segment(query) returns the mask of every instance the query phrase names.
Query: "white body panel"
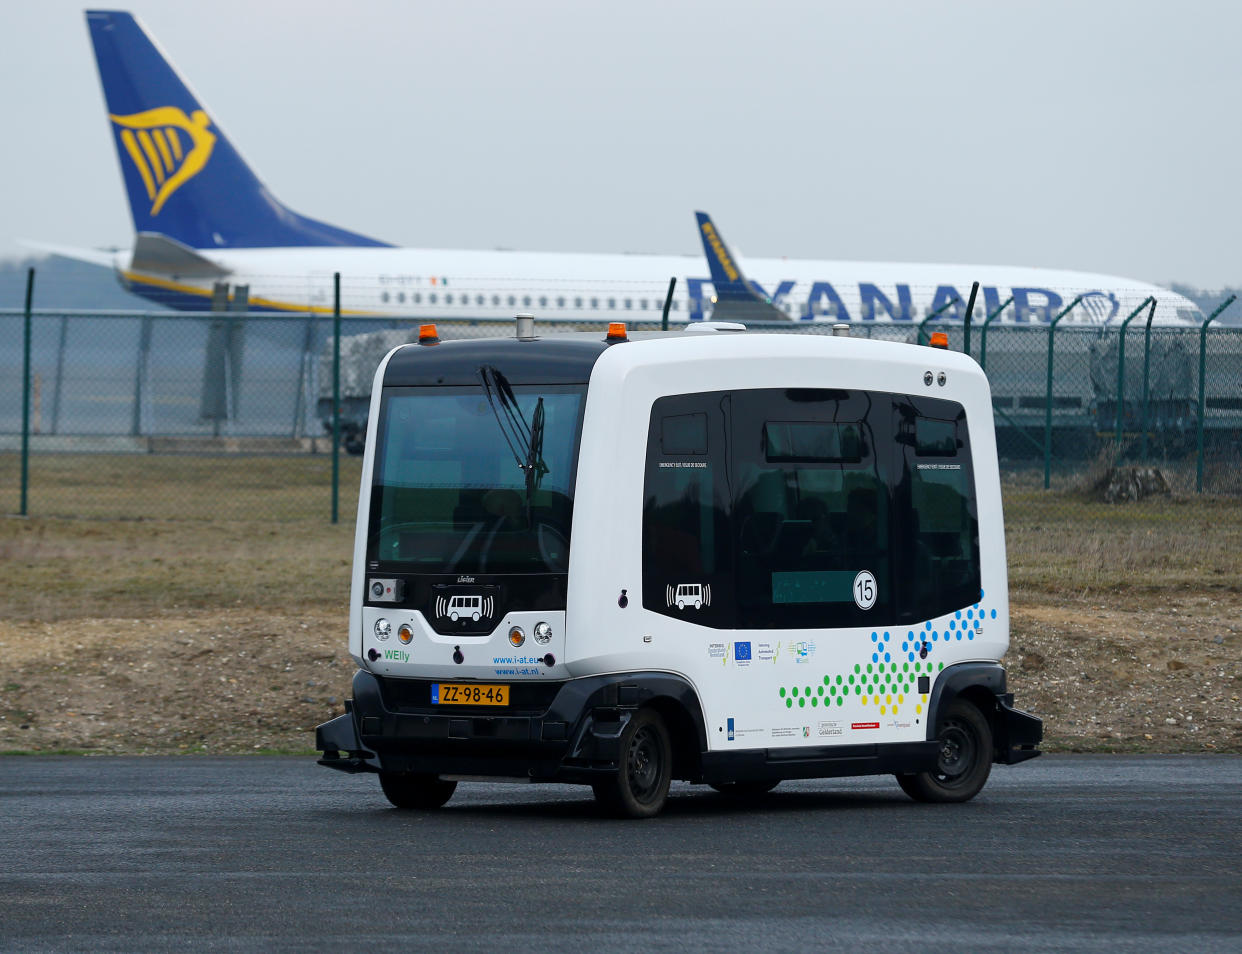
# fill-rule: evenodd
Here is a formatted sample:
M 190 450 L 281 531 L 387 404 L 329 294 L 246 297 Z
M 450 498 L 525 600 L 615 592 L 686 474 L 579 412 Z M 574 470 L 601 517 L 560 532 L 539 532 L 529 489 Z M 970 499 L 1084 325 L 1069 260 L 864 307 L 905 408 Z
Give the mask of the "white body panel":
M 364 631 L 369 633 L 374 619 L 364 621 L 363 606 L 366 589 L 366 554 L 370 504 L 370 494 L 376 449 L 373 440 L 368 440 L 365 446 L 361 473 L 352 570 L 348 644 L 350 655 L 360 667 L 365 667 L 363 640 Z M 368 420 L 368 433 L 374 435 L 378 430 L 383 378 L 388 362 L 397 349 L 393 349 L 381 361 L 374 375 Z
M 588 397 L 576 491 L 567 618 L 567 668 L 573 675 L 660 670 L 685 676 L 696 689 L 703 706 L 709 749 L 916 741 L 926 739 L 925 694 L 853 693 L 841 705 L 842 690 L 861 686 L 863 676 L 897 665 L 900 675 L 914 675 L 914 662 L 900 649 L 908 634 L 937 633 L 927 660 L 918 660 L 921 675 L 961 661 L 998 661 L 1008 648 L 1009 620 L 1002 512 L 989 389 L 974 361 L 954 352 L 858 339 L 744 334 L 638 342 L 610 349 L 596 364 Z M 652 401 L 666 394 L 743 388 L 834 387 L 928 394 L 922 376 L 926 370 L 946 371 L 946 387 L 935 387 L 933 396 L 958 401 L 966 408 L 974 455 L 984 600 L 979 605 L 914 626 L 827 630 L 714 630 L 646 611 L 641 596 L 641 518 L 647 432 Z M 750 661 L 738 660 L 738 643 L 750 643 Z M 629 590 L 629 607 L 617 606 L 621 588 Z M 961 622 L 973 624 L 964 638 Z
M 564 658 L 565 611 L 508 612 L 487 636 L 435 633 L 421 611 L 363 606 L 358 631 L 363 657 L 373 648 L 380 656 L 375 662 L 368 659 L 359 663 L 379 675 L 491 682 L 533 679 L 565 679 L 570 673 L 561 662 L 549 668 L 542 660 L 550 653 L 557 660 Z M 549 622 L 553 636 L 547 644 L 537 644 L 532 636 L 536 622 Z M 415 632 L 410 644 L 402 644 L 395 634 L 402 623 L 408 623 Z M 525 633 L 525 642 L 517 648 L 510 644 L 507 634 L 514 625 Z M 382 618 L 390 622 L 392 635 L 380 639 L 375 632 L 375 621 Z M 460 649 L 463 663 L 452 662 L 454 649 Z

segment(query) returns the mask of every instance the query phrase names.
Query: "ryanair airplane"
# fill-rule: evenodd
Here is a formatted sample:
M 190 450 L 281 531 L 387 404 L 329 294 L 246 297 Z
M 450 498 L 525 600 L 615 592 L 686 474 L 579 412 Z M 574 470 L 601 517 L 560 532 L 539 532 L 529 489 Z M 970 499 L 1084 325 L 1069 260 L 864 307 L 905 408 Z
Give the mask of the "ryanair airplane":
M 731 319 L 914 322 L 932 315 L 962 319 L 972 282 L 982 284 L 976 317 L 997 313 L 1000 321 L 1046 322 L 1077 295 L 1084 299 L 1064 321 L 1103 323 L 1116 320 L 1149 294 L 1159 299 L 1159 320 L 1184 323 L 1199 316 L 1193 303 L 1165 289 L 1115 276 L 1017 267 L 750 259 L 747 278 L 707 214 L 696 213 L 709 273 L 693 257 L 402 248 L 301 215 L 280 203 L 236 152 L 214 114 L 195 97 L 134 16 L 124 11 L 87 11 L 86 16 L 136 233 L 132 250 L 114 253 L 39 244 L 37 248 L 111 267 L 130 291 L 184 311 L 209 309 L 216 285 L 246 286 L 250 308 L 327 313 L 333 308 L 333 273 L 342 273 L 342 310 L 348 313 L 448 320 L 510 316 L 528 310 L 542 317 L 605 321 L 659 317 L 669 277 L 679 279 L 671 306 L 673 320 Z

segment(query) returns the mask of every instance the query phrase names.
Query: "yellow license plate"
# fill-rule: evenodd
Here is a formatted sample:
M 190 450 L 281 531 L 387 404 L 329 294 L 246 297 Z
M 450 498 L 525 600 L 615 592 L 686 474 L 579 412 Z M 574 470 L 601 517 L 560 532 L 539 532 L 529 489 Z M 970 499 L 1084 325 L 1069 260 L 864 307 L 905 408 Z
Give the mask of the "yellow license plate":
M 436 705 L 478 705 L 505 706 L 509 704 L 509 686 L 493 684 L 466 684 L 448 683 L 448 684 L 431 684 L 431 704 Z

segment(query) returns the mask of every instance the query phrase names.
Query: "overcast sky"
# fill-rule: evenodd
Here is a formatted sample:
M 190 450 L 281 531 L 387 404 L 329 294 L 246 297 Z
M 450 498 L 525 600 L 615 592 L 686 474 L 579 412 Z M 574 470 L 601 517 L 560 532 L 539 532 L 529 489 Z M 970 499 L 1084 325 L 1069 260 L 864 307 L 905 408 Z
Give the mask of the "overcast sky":
M 692 211 L 705 208 L 740 255 L 1032 265 L 1097 271 L 1159 282 L 1178 280 L 1209 288 L 1242 284 L 1242 195 L 1236 173 L 1242 161 L 1242 3 L 1115 0 L 1056 2 L 684 2 L 432 2 L 292 0 L 134 1 L 135 11 L 263 182 L 292 209 L 402 246 L 699 253 Z M 129 245 L 133 235 L 80 2 L 1 0 L 0 74 L 6 135 L 0 154 L 0 257 L 20 253 L 17 236 L 84 246 Z

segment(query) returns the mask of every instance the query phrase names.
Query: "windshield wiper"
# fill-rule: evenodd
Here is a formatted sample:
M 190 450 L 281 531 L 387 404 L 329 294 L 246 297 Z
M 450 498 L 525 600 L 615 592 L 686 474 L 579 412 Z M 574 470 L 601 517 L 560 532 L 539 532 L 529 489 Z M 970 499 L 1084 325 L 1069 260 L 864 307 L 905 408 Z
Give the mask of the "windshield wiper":
M 519 468 L 525 472 L 526 466 L 514 443 L 509 428 L 514 426 L 511 410 L 507 417 L 502 415 L 496 404 L 496 399 L 493 395 L 493 386 L 500 395 L 501 404 L 505 405 L 505 398 L 500 389 L 499 381 L 500 375 L 495 369 L 488 366 L 481 366 L 479 371 L 485 395 L 501 432 Z M 520 432 L 517 433 L 518 443 L 528 442 Z M 494 386 L 492 380 L 497 382 Z
M 549 469 L 542 457 L 542 447 L 544 431 L 544 400 L 541 395 L 537 401 L 532 417 L 530 440 L 528 446 L 528 451 L 526 472 L 527 492 L 528 498 L 532 491 L 538 488 L 543 476 L 548 473 Z
M 482 366 L 479 370 L 485 394 L 502 433 L 518 466 L 524 473 L 528 509 L 531 495 L 549 469 L 541 456 L 544 430 L 544 403 L 542 395 L 538 398 L 531 423 L 527 423 L 510 385 L 505 376 L 494 367 Z M 525 456 L 519 452 L 518 446 L 525 446 Z

